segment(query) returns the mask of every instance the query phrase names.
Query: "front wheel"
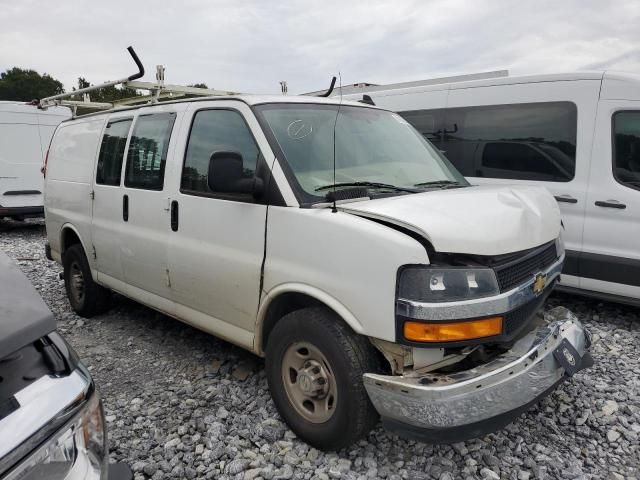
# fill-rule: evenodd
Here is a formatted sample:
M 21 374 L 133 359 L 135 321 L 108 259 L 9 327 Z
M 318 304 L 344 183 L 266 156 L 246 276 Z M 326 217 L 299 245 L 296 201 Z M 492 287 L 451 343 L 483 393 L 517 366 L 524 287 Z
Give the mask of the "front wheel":
M 368 397 L 362 381 L 362 374 L 378 371 L 379 366 L 377 353 L 366 338 L 351 331 L 336 314 L 326 308 L 312 307 L 290 312 L 278 322 L 269 336 L 266 352 L 266 371 L 270 390 L 276 407 L 289 426 L 301 439 L 322 450 L 337 450 L 353 443 L 371 430 L 378 421 L 378 415 Z

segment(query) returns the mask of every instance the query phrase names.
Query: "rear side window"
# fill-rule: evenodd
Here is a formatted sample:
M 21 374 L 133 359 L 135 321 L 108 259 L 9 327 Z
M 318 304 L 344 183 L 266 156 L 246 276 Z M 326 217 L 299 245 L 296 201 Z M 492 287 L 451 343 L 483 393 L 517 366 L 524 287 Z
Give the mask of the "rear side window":
M 243 175 L 247 178 L 254 178 L 259 149 L 249 128 L 240 113 L 233 110 L 214 109 L 198 111 L 195 115 L 188 141 L 181 181 L 181 191 L 194 194 L 216 194 L 208 186 L 208 172 L 210 156 L 216 152 L 236 152 L 242 154 L 243 164 Z
M 108 123 L 103 136 L 98 161 L 96 179 L 97 184 L 117 186 L 120 185 L 121 172 L 126 143 L 132 119 L 115 120 Z
M 439 148 L 464 176 L 479 177 L 566 182 L 572 180 L 575 174 L 577 126 L 577 108 L 572 102 L 535 103 L 453 108 L 434 110 L 430 117 L 419 111 L 405 112 L 401 114 Z
M 171 134 L 176 115 L 172 113 L 156 113 L 158 114 L 140 115 L 135 123 L 129 146 L 127 157 L 127 167 L 125 177 L 125 187 L 153 190 L 163 190 L 166 158 Z
M 613 114 L 613 168 L 614 176 L 619 183 L 628 187 L 640 190 L 640 111 L 620 111 Z

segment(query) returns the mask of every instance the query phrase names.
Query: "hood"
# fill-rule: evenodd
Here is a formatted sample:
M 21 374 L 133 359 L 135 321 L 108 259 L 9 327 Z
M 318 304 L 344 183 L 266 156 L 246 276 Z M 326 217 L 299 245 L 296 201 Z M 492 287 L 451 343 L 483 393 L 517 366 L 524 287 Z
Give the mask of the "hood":
M 515 186 L 479 186 L 456 189 L 440 190 L 343 204 L 338 206 L 341 211 L 394 224 L 416 232 L 428 240 L 438 252 L 461 253 L 480 255 L 499 255 L 529 249 L 553 240 L 559 235 L 561 226 L 560 212 L 554 197 L 543 187 Z
M 36 290 L 24 275 L 4 253 L 0 252 L 0 360 L 26 345 L 52 332 L 57 327 L 53 315 Z

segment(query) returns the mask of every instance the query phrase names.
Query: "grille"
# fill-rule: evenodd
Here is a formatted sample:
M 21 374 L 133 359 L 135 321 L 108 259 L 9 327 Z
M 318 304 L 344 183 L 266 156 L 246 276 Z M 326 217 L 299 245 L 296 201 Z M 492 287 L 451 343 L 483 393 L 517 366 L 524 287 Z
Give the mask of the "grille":
M 508 291 L 532 277 L 533 275 L 551 265 L 557 258 L 555 243 L 551 244 L 537 251 L 535 251 L 515 261 L 502 266 L 494 267 L 498 280 L 501 292 Z
M 529 302 L 506 314 L 504 318 L 504 337 L 511 338 L 515 335 L 524 327 L 543 304 L 546 298 L 546 295 L 542 295 L 534 300 Z

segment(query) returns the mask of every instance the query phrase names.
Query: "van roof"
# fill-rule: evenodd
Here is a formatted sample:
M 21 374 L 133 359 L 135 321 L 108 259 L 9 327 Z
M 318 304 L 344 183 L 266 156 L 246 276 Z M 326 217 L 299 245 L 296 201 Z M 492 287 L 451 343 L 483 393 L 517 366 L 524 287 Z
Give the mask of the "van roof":
M 425 91 L 462 89 L 490 86 L 530 83 L 555 82 L 562 81 L 593 80 L 601 80 L 606 73 L 603 71 L 577 71 L 575 72 L 529 75 L 507 76 L 498 76 L 490 78 L 474 79 L 451 82 L 435 83 L 413 86 L 406 86 L 406 83 L 390 84 L 363 88 L 358 94 L 374 93 L 378 96 L 393 95 L 404 93 L 419 93 Z M 620 75 L 634 76 L 630 74 L 617 74 Z
M 13 101 L 0 101 L 0 112 L 27 113 L 46 115 L 54 115 L 67 117 L 71 117 L 71 109 L 65 106 L 60 106 L 52 107 L 46 110 L 37 109 L 38 107 L 27 102 Z
M 162 105 L 178 103 L 185 103 L 209 101 L 238 100 L 250 106 L 271 103 L 289 103 L 310 104 L 308 103 L 331 105 L 336 105 L 340 104 L 368 108 L 378 108 L 378 107 L 352 100 L 345 100 L 341 102 L 340 97 L 318 97 L 298 95 L 271 95 L 249 94 L 241 94 L 237 95 L 216 95 L 165 101 L 153 104 L 130 105 L 87 114 L 76 117 L 78 119 L 119 112 L 147 108 Z

